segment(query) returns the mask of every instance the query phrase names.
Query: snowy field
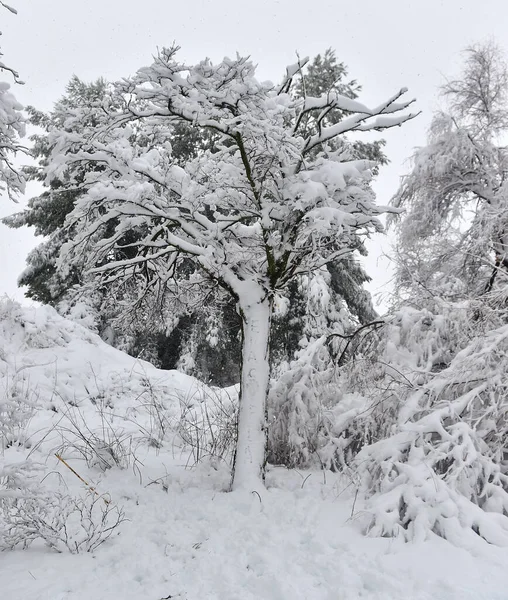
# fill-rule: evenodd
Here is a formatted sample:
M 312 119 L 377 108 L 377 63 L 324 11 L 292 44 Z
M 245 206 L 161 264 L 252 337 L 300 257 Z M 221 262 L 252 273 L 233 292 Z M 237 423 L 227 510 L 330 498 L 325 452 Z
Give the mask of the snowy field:
M 67 545 L 49 534 L 50 547 L 38 538 L 25 550 L 19 545 L 0 554 L 0 600 L 158 600 L 164 598 L 195 600 L 508 600 L 508 550 L 480 543 L 471 554 L 437 537 L 421 543 L 407 544 L 395 540 L 363 537 L 361 530 L 366 517 L 351 481 L 346 476 L 320 471 L 293 471 L 270 467 L 264 494 L 224 493 L 230 480 L 227 466 L 206 456 L 212 441 L 198 433 L 217 405 L 227 412 L 234 403 L 235 389 L 212 390 L 183 374 L 158 370 L 104 344 L 98 337 L 47 308 L 27 308 L 5 301 L 0 306 L 0 420 L 4 440 L 0 460 L 0 503 L 10 496 L 5 484 L 8 465 L 29 460 L 40 464 L 26 490 L 93 503 L 93 515 L 121 521 L 108 538 L 90 552 L 73 553 L 68 550 L 86 541 L 91 523 L 72 517 L 67 534 Z M 3 524 L 0 515 L 0 544 Z

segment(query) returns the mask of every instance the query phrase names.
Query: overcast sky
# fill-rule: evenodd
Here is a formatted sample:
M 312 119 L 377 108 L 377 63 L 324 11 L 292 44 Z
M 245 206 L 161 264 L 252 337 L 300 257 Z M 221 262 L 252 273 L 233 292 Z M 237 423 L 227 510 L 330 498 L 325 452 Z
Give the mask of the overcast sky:
M 335 48 L 339 60 L 348 66 L 350 75 L 363 85 L 364 92 L 359 98 L 365 103 L 379 103 L 403 86 L 407 86 L 423 115 L 402 127 L 385 132 L 386 150 L 391 164 L 383 169 L 376 187 L 379 203 L 386 204 L 397 188 L 399 177 L 408 169 L 404 163 L 414 147 L 423 144 L 432 111 L 438 106 L 437 91 L 444 78 L 458 73 L 462 50 L 470 44 L 493 39 L 508 53 L 508 0 L 363 0 L 345 1 L 261 0 L 247 2 L 240 0 L 187 0 L 180 2 L 164 0 L 9 0 L 18 11 L 17 17 L 4 10 L 0 12 L 1 45 L 5 62 L 18 70 L 26 84 L 13 89 L 20 103 L 46 110 L 63 94 L 66 84 L 74 73 L 87 81 L 102 77 L 112 80 L 134 73 L 138 68 L 149 64 L 158 47 L 171 45 L 174 41 L 182 47 L 181 56 L 189 62 L 208 57 L 215 61 L 235 54 L 250 55 L 257 65 L 259 79 L 279 80 L 287 64 L 295 62 L 295 54 L 314 56 L 329 47 Z M 23 293 L 16 288 L 16 279 L 23 268 L 25 255 L 36 242 L 29 232 L 11 230 L 0 224 L 0 292 L 21 299 Z M 376 291 L 387 280 L 388 263 L 377 259 L 381 246 L 388 247 L 387 240 L 374 243 L 368 269 L 375 280 L 371 290 Z M 14 213 L 17 207 L 0 197 L 0 215 Z

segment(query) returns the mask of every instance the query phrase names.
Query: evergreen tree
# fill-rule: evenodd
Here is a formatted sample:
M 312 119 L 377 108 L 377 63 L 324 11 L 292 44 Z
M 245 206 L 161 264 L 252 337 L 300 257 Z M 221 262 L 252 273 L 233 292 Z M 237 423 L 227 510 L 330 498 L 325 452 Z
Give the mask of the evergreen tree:
M 65 182 L 55 178 L 41 195 L 30 199 L 27 209 L 4 219 L 4 223 L 13 228 L 25 226 L 33 227 L 35 235 L 45 237 L 45 241 L 35 248 L 27 257 L 27 267 L 19 279 L 19 284 L 27 287 L 26 296 L 37 301 L 56 307 L 69 291 L 80 282 L 80 272 L 78 267 L 64 278 L 57 274 L 55 262 L 60 248 L 66 241 L 68 234 L 64 227 L 66 217 L 73 209 L 76 199 L 82 192 L 77 189 L 69 189 Z M 99 102 L 106 92 L 107 84 L 102 78 L 91 84 L 86 84 L 74 76 L 68 84 L 65 96 L 57 103 L 50 115 L 41 112 L 32 107 L 27 108 L 31 124 L 43 130 L 44 134 L 35 134 L 30 137 L 33 144 L 31 153 L 39 162 L 39 166 L 25 168 L 26 175 L 31 179 L 44 183 L 45 179 L 44 170 L 53 147 L 50 132 L 55 128 L 65 128 L 69 131 L 77 132 L 87 125 L 71 118 L 74 111 L 84 106 L 91 106 Z M 84 181 L 86 174 L 83 169 L 79 176 L 80 181 Z M 89 123 L 93 123 L 93 117 L 89 115 Z
M 96 290 L 92 296 L 81 293 L 87 278 L 84 268 L 77 263 L 64 276 L 56 269 L 56 261 L 61 248 L 73 233 L 66 226 L 66 219 L 84 190 L 79 186 L 86 181 L 87 172 L 78 165 L 73 175 L 78 184 L 72 188 L 64 178 L 54 177 L 49 184 L 49 188 L 40 195 L 29 200 L 27 209 L 4 219 L 4 223 L 13 228 L 26 226 L 33 227 L 35 234 L 46 239 L 27 256 L 27 267 L 19 277 L 19 284 L 27 287 L 27 297 L 52 306 L 65 315 L 78 320 L 99 333 L 107 341 L 132 354 L 175 368 L 178 357 L 179 345 L 172 357 L 167 356 L 172 341 L 161 333 L 157 319 L 151 318 L 149 325 L 143 311 L 130 323 L 119 328 L 115 322 L 118 311 L 117 306 L 111 302 L 105 290 Z M 66 88 L 66 94 L 56 103 L 52 112 L 46 114 L 31 107 L 27 108 L 31 124 L 42 131 L 31 136 L 33 156 L 38 159 L 39 165 L 35 167 L 25 167 L 25 173 L 30 179 L 45 183 L 45 170 L 48 160 L 55 147 L 52 132 L 59 129 L 78 134 L 88 127 L 98 126 L 105 110 L 104 101 L 109 85 L 103 78 L 90 83 L 84 82 L 74 75 Z M 175 160 L 184 162 L 197 154 L 200 148 L 213 147 L 214 133 L 202 132 L 184 123 L 176 125 L 172 138 Z M 141 233 L 132 229 L 125 234 L 132 244 Z M 142 139 L 138 143 L 149 145 L 154 140 Z

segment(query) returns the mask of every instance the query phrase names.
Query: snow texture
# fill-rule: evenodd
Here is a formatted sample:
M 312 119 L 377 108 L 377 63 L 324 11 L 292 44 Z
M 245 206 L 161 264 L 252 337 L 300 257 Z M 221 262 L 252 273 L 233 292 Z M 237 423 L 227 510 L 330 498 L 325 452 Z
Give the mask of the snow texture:
M 204 460 L 193 466 L 177 432 L 182 397 L 196 400 L 211 392 L 194 379 L 175 372 L 163 372 L 107 346 L 98 337 L 47 308 L 23 308 L 7 300 L 0 308 L 0 377 L 3 387 L 16 384 L 31 403 L 32 415 L 23 428 L 23 436 L 3 450 L 0 463 L 10 465 L 29 460 L 43 464 L 44 488 L 77 496 L 89 494 L 85 485 L 54 456 L 56 446 L 80 476 L 124 511 L 127 519 L 103 545 L 88 553 L 59 553 L 36 540 L 27 550 L 6 551 L 0 555 L 0 585 L 2 600 L 29 598 L 35 600 L 110 600 L 117 597 L 126 600 L 174 598 L 190 600 L 214 599 L 271 600 L 431 600 L 506 599 L 508 550 L 484 545 L 466 552 L 435 536 L 408 545 L 396 540 L 364 538 L 360 533 L 364 518 L 362 505 L 355 498 L 348 480 L 338 474 L 270 468 L 267 475 L 267 488 L 262 497 L 242 491 L 224 494 L 231 474 L 222 462 Z M 130 456 L 125 457 L 127 469 L 115 464 L 104 472 L 98 465 L 88 464 L 72 446 L 70 416 L 85 419 L 89 432 L 102 432 L 111 426 L 122 440 L 130 439 Z M 158 448 L 149 442 L 151 416 L 139 394 L 148 389 L 160 394 L 166 413 L 175 418 L 175 427 L 160 438 Z

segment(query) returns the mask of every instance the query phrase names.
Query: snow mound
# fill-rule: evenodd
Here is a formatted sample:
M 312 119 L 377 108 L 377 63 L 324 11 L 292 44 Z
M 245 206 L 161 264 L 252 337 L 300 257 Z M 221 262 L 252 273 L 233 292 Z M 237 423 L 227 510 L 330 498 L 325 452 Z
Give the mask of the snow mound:
M 48 306 L 32 307 L 23 307 L 18 303 L 5 299 L 0 304 L 0 377 L 6 387 L 8 379 L 21 381 L 46 402 L 58 398 L 64 402 L 79 405 L 86 399 L 105 399 L 128 403 L 140 395 L 149 383 L 156 384 L 158 389 L 167 396 L 189 397 L 203 392 L 203 385 L 198 380 L 176 371 L 164 371 L 157 369 L 147 362 L 133 358 L 103 342 L 100 337 L 81 326 L 58 315 L 55 310 Z

